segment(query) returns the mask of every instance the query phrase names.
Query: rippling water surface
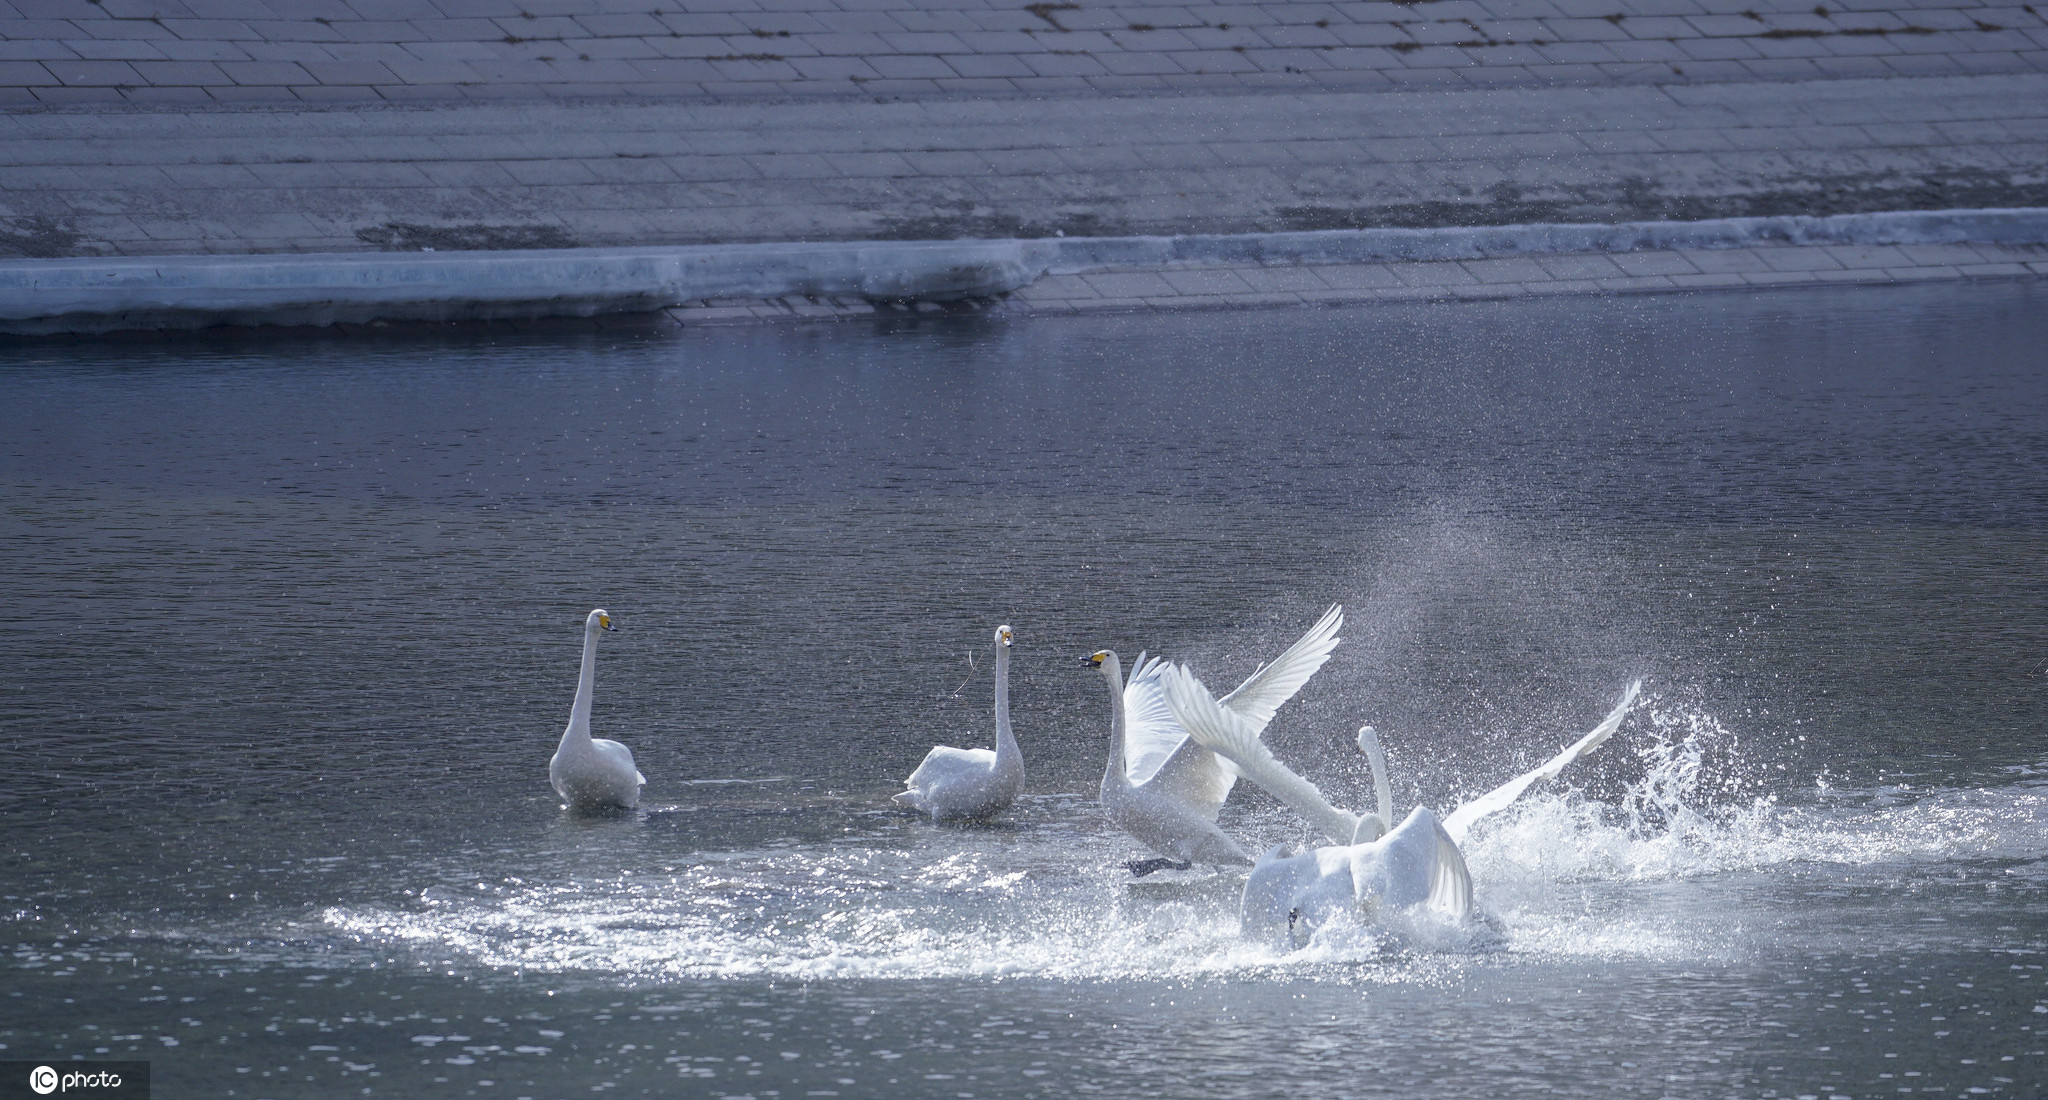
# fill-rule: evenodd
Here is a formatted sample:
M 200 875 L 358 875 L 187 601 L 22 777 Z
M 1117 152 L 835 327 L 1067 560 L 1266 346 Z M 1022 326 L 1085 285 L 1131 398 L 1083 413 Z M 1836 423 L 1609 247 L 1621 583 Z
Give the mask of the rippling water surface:
M 1 1058 L 149 1057 L 161 1096 L 1319 1096 L 2039 1094 L 2048 1050 L 2048 295 L 2027 284 L 1202 315 L 346 341 L 126 343 L 0 347 L 0 725 L 11 773 L 0 793 Z M 1466 848 L 1485 918 L 1470 925 L 1330 923 L 1303 947 L 1238 935 L 1234 877 L 1165 873 L 1133 884 L 1118 864 L 1143 853 L 1098 817 L 1108 693 L 1073 658 L 1097 648 L 1164 651 L 1227 684 L 1279 650 L 1332 601 L 1347 605 L 1346 643 L 1268 732 L 1276 751 L 1345 804 L 1365 802 L 1366 775 L 1348 734 L 1370 720 L 1386 740 L 1398 804 L 1447 807 L 1526 768 L 1596 721 L 1638 675 L 1646 700 L 1598 755 L 1476 833 Z M 1012 702 L 1030 776 L 1025 798 L 995 827 L 932 826 L 886 801 L 931 743 L 990 744 L 988 638 L 1000 621 L 1017 628 Z M 628 742 L 649 779 L 644 812 L 589 820 L 560 811 L 545 774 L 574 686 L 582 613 L 599 605 L 619 623 L 600 651 L 595 732 Z M 1242 783 L 1223 817 L 1250 850 L 1308 838 L 1284 809 Z

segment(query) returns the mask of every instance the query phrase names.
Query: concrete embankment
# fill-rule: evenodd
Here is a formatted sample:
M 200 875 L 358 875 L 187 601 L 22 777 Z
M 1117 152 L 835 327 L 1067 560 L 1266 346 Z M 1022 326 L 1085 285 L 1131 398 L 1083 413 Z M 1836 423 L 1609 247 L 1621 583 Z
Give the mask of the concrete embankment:
M 612 0 L 559 0 L 549 18 L 448 18 L 431 4 L 395 21 L 388 0 L 325 0 L 319 17 L 270 0 L 263 20 L 184 18 L 181 0 L 67 4 L 61 17 L 0 19 L 0 327 L 18 333 L 193 325 L 564 315 L 670 308 L 690 321 L 858 312 L 907 302 L 988 301 L 1034 311 L 1566 292 L 2038 274 L 2030 211 L 2048 207 L 2048 23 L 2032 5 L 1932 0 L 1841 6 L 1707 0 L 1481 0 L 1328 5 L 1273 1 L 1154 10 L 1087 3 L 1007 6 L 877 0 L 853 14 L 826 0 L 711 15 L 617 10 Z
M 999 299 L 1024 292 L 1016 306 L 1044 310 L 1276 304 L 1382 298 L 1698 288 L 1817 280 L 1898 281 L 1920 278 L 2048 275 L 2048 207 L 1633 223 L 1612 226 L 1555 224 L 1246 234 L 930 242 L 866 242 L 498 251 L 494 252 L 78 259 L 0 263 L 0 332 L 43 334 L 264 324 L 315 325 L 383 320 L 474 320 L 679 310 L 678 316 L 701 321 L 870 311 L 879 306 Z

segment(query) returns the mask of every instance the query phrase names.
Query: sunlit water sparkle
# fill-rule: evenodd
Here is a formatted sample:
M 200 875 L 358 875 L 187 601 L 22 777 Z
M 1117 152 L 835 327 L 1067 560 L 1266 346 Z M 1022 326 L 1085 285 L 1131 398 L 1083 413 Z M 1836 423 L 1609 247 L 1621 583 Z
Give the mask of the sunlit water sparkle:
M 0 1056 L 149 1058 L 164 1096 L 1503 1096 L 2033 1096 L 2048 1072 L 2048 402 L 2048 314 L 2033 283 L 1269 314 L 344 343 L 31 346 L 0 351 L 0 725 L 15 778 L 2 789 Z M 1268 733 L 1277 753 L 1349 806 L 1368 797 L 1351 730 L 1371 720 L 1387 742 L 1397 804 L 1449 807 L 1536 763 L 1595 721 L 1636 675 L 1650 688 L 1613 742 L 1469 838 L 1482 920 L 1329 921 L 1300 947 L 1238 935 L 1235 874 L 1165 873 L 1132 883 L 1119 865 L 1142 854 L 1093 805 L 1107 725 L 1105 692 L 1073 659 L 1103 645 L 1168 652 L 1229 683 L 1341 599 L 1348 641 Z M 988 629 L 1017 626 L 1013 703 L 1030 776 L 1025 798 L 995 827 L 933 826 L 886 800 L 930 743 L 988 743 Z M 567 711 L 582 613 L 603 604 L 618 621 L 600 654 L 595 732 L 628 742 L 651 782 L 642 812 L 577 820 L 555 806 L 544 764 Z M 1223 821 L 1252 850 L 1311 838 L 1273 801 L 1241 787 Z

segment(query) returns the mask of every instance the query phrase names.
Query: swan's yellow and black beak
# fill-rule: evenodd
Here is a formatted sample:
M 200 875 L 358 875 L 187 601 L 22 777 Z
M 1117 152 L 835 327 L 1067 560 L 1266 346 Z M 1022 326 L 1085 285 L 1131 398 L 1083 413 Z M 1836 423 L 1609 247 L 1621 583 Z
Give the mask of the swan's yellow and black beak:
M 1000 640 L 1001 644 L 1007 647 L 1013 645 L 1013 633 L 1007 629 L 1000 631 Z
M 1105 660 L 1107 655 L 1106 651 L 1102 651 L 1079 658 L 1081 663 L 1093 668 L 1100 668 Z
M 606 631 L 616 631 L 617 628 L 613 625 L 611 620 L 608 614 L 599 615 L 599 624 L 602 629 Z

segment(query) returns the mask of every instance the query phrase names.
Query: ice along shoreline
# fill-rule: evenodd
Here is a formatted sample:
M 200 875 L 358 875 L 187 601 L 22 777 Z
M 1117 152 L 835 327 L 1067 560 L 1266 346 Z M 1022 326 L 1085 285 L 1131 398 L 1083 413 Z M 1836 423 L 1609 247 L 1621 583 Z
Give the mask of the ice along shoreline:
M 1042 307 L 1064 296 L 1030 293 L 1053 279 L 1152 275 L 1174 288 L 1173 274 L 1232 273 L 1233 286 L 1260 289 L 1241 273 L 1431 265 L 1569 257 L 1732 253 L 1749 250 L 1988 246 L 1989 252 L 1934 256 L 1872 255 L 1866 271 L 1897 274 L 1914 266 L 2013 277 L 2048 276 L 2048 207 L 1584 224 L 1545 224 L 1230 234 L 931 241 L 874 241 L 396 253 L 78 258 L 0 261 L 0 334 L 31 336 L 243 326 L 317 326 L 384 321 L 516 320 L 681 310 L 678 316 L 725 320 L 774 315 L 778 310 L 745 304 L 800 301 L 897 305 L 1007 299 Z M 1535 280 L 1466 278 L 1440 284 L 1492 286 L 1491 298 L 1544 282 L 1548 293 L 1752 285 L 1757 280 L 1717 279 L 1700 264 L 1685 265 L 1698 282 L 1673 282 L 1671 273 L 1631 271 L 1625 262 L 1614 274 L 1663 280 L 1631 288 L 1601 277 L 1566 278 L 1551 264 Z M 1218 295 L 1171 291 L 1126 297 L 1086 295 L 1102 303 L 1170 309 L 1177 294 L 1196 300 Z

